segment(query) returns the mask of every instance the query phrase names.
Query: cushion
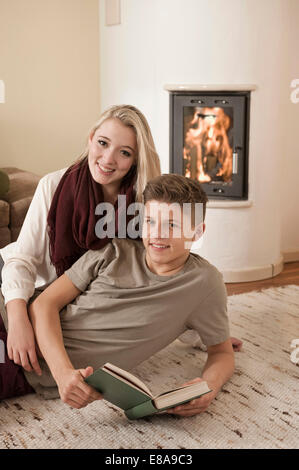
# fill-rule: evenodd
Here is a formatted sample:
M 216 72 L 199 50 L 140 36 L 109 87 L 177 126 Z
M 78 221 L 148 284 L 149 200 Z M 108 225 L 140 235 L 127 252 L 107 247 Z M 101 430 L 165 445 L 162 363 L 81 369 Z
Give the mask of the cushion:
M 32 173 L 12 167 L 0 168 L 0 172 L 4 173 L 9 180 L 9 190 L 5 192 L 0 200 L 0 248 L 1 248 L 14 241 L 17 239 L 19 233 L 40 177 Z
M 10 207 L 8 203 L 6 201 L 0 200 L 0 228 L 2 227 L 6 227 L 9 225 L 10 213 Z
M 8 192 L 10 184 L 9 178 L 6 172 L 0 170 L 0 198 L 1 198 Z
M 40 179 L 40 177 L 32 173 L 25 171 L 12 167 L 5 167 L 0 170 L 4 171 L 9 177 L 10 183 L 10 189 L 5 195 L 3 199 L 11 204 L 15 202 L 28 197 L 32 197 L 35 191 L 37 185 Z
M 0 227 L 0 249 L 4 247 L 10 243 L 11 243 L 11 233 L 8 227 Z
M 21 228 L 22 225 L 30 204 L 33 196 L 29 196 L 15 201 L 10 204 L 10 227 L 11 229 L 16 228 Z

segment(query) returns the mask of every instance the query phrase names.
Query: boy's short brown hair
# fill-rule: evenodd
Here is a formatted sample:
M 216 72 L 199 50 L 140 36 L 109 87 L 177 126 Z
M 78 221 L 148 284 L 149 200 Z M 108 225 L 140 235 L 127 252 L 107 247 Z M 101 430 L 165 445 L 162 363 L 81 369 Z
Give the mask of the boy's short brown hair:
M 206 206 L 208 199 L 206 194 L 197 180 L 194 180 L 178 174 L 163 174 L 152 179 L 148 182 L 143 192 L 144 204 L 151 200 L 155 200 L 168 203 L 177 203 L 182 206 L 186 203 L 191 203 L 192 206 L 198 203 L 202 203 L 203 222 L 205 218 Z

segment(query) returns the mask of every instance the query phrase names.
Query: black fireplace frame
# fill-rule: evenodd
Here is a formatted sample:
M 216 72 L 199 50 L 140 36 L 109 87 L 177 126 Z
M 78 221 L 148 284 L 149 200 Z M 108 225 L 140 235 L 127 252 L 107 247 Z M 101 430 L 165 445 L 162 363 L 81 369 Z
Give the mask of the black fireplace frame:
M 201 183 L 203 188 L 210 199 L 217 199 L 244 200 L 248 200 L 248 172 L 249 138 L 250 102 L 250 92 L 224 91 L 190 91 L 186 92 L 178 91 L 170 91 L 170 150 L 169 169 L 170 173 L 183 174 L 183 148 L 184 144 L 183 125 L 183 111 L 185 106 L 212 107 L 218 106 L 224 108 L 233 106 L 234 112 L 234 137 L 233 148 L 236 149 L 238 168 L 236 173 L 232 175 L 232 185 L 223 182 Z M 181 128 L 181 132 L 176 131 Z M 215 104 L 216 101 L 221 104 Z

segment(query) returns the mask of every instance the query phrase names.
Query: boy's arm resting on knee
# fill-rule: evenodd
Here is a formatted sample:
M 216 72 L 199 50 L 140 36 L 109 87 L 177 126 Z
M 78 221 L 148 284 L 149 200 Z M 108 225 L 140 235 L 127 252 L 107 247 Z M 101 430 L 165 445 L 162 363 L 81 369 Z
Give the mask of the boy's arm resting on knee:
M 37 343 L 50 369 L 56 382 L 58 377 L 66 369 L 74 369 L 68 356 L 64 346 L 62 333 L 59 314 L 60 310 L 80 294 L 81 291 L 74 285 L 66 275 L 62 275 L 55 281 L 36 298 L 29 307 L 29 316 L 35 332 Z
M 183 405 L 178 406 L 168 410 L 168 413 L 172 413 L 181 416 L 193 416 L 205 411 L 221 389 L 223 385 L 227 382 L 234 372 L 234 354 L 230 338 L 223 342 L 213 346 L 208 346 L 208 357 L 201 376 L 194 379 L 184 385 L 189 384 L 203 380 L 207 382 L 212 391 Z

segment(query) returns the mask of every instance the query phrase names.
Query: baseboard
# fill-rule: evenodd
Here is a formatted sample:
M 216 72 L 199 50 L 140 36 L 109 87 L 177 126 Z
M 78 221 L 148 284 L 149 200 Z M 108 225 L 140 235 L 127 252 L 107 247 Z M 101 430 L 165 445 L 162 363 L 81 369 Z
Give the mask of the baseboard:
M 299 261 L 299 251 L 284 251 L 286 252 L 282 252 L 283 259 L 284 263 L 294 262 Z
M 241 269 L 225 270 L 220 270 L 223 275 L 224 281 L 226 283 L 232 283 L 249 282 L 261 280 L 271 278 L 277 275 L 282 271 L 283 267 L 284 259 L 282 254 L 277 261 L 273 264 L 255 267 L 250 267 Z

